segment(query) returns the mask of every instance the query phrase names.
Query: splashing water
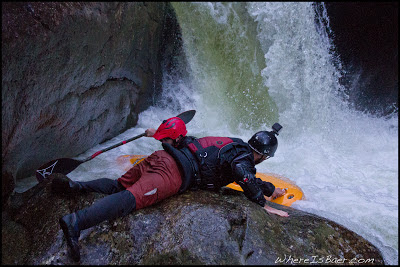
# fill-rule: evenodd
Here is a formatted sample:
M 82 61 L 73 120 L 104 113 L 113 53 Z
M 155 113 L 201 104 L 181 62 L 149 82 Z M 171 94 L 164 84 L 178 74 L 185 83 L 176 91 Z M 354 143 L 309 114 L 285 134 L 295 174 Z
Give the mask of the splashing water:
M 398 124 L 398 114 L 385 118 L 379 118 L 351 110 L 346 105 L 344 91 L 339 84 L 340 70 L 335 67 L 331 53 L 332 45 L 324 29 L 329 30 L 329 21 L 324 10 L 317 19 L 328 21 L 328 29 L 315 24 L 315 12 L 311 3 L 248 3 L 248 12 L 258 23 L 258 37 L 263 46 L 267 67 L 261 70 L 270 94 L 279 108 L 279 119 L 284 128 L 280 137 L 279 154 L 268 165 L 264 164 L 266 170 L 282 174 L 295 180 L 305 193 L 306 200 L 295 203 L 294 207 L 326 217 L 346 226 L 370 241 L 381 250 L 386 263 L 397 264 L 398 260 Z

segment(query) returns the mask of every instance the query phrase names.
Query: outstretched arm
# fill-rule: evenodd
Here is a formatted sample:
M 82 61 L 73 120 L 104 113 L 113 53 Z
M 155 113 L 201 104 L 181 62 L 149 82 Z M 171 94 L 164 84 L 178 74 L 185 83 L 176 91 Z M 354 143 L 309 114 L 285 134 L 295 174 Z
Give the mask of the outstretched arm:
M 274 214 L 284 217 L 289 217 L 289 214 L 287 212 L 273 208 L 267 205 L 265 205 L 264 208 L 268 213 Z
M 275 188 L 274 192 L 273 193 L 270 197 L 264 195 L 265 199 L 269 201 L 273 200 L 286 194 L 287 193 L 286 189 Z M 267 205 L 265 205 L 264 208 L 268 213 L 270 213 L 285 217 L 289 217 L 289 215 L 287 212 L 273 208 Z
M 261 187 L 265 189 L 266 193 L 271 196 L 271 198 L 277 197 L 285 193 L 282 189 L 278 188 L 269 183 L 264 182 L 260 179 L 255 177 L 255 168 L 253 171 L 252 165 L 243 157 L 233 161 L 231 165 L 234 172 L 234 176 L 235 180 L 242 188 L 246 197 L 263 207 L 268 213 L 277 215 L 285 217 L 289 216 L 287 212 L 273 208 L 265 204 L 267 199 L 264 197 L 264 193 Z

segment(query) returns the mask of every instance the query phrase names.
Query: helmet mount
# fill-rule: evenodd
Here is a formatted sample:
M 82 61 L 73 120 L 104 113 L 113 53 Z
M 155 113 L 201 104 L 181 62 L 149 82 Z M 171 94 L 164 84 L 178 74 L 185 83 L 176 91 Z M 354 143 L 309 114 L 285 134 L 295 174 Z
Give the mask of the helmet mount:
M 277 137 L 279 135 L 279 131 L 283 128 L 282 127 L 279 123 L 276 123 L 272 126 L 273 132 Z

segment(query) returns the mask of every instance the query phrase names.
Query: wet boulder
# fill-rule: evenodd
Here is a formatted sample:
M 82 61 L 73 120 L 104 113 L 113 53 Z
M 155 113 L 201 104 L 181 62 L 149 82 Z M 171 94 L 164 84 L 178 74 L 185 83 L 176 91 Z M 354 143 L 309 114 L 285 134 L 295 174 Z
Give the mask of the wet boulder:
M 221 264 L 225 265 L 240 264 L 252 264 L 259 265 L 309 263 L 328 264 L 384 264 L 383 259 L 378 249 L 359 235 L 334 222 L 309 213 L 271 203 L 271 206 L 289 211 L 290 217 L 286 218 L 269 214 L 256 204 L 251 202 L 239 192 L 226 190 L 219 193 L 204 191 L 191 191 L 171 197 L 150 207 L 135 212 L 125 217 L 105 222 L 81 232 L 80 240 L 81 256 L 81 264 L 98 264 L 102 265 L 115 264 Z M 69 264 L 73 263 L 68 254 L 67 246 L 57 219 L 68 213 L 84 208 L 103 196 L 97 193 L 79 194 L 73 196 L 52 194 L 48 180 L 23 193 L 14 195 L 8 208 L 2 215 L 2 259 L 4 264 Z

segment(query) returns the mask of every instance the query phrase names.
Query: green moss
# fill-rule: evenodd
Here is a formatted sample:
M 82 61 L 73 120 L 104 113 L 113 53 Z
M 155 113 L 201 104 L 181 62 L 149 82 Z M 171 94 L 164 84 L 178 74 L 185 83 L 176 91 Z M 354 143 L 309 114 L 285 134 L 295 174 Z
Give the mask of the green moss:
M 330 226 L 325 223 L 320 223 L 317 228 L 313 229 L 313 233 L 315 240 L 316 248 L 325 251 L 329 256 L 329 251 L 334 250 L 338 247 L 337 244 L 337 239 L 328 239 L 327 237 L 331 236 L 335 234 L 335 231 Z M 333 246 L 334 243 L 336 243 L 336 246 Z

